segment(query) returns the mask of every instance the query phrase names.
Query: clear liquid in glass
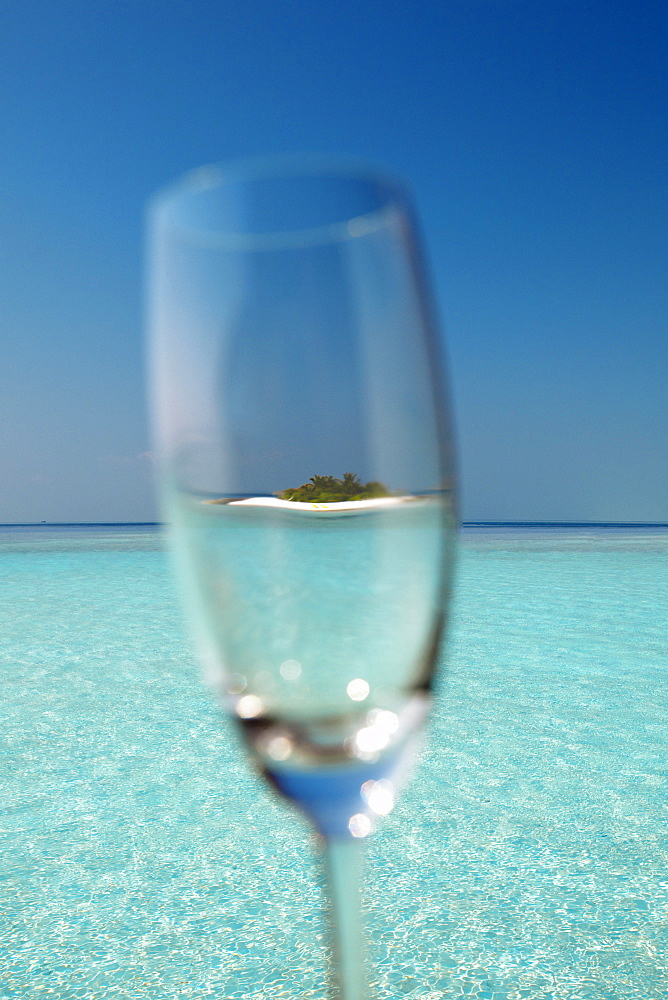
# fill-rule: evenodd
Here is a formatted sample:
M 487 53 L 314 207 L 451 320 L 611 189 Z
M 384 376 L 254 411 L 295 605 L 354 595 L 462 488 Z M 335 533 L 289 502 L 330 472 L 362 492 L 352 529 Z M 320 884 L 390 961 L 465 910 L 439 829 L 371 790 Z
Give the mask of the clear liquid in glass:
M 305 811 L 325 837 L 367 836 L 378 817 L 392 810 L 396 788 L 408 766 L 429 701 L 429 688 L 442 631 L 453 546 L 452 497 L 446 492 L 417 497 L 395 497 L 344 505 L 290 504 L 259 498 L 231 501 L 177 493 L 171 505 L 179 563 L 208 675 L 241 725 L 254 762 L 278 790 Z

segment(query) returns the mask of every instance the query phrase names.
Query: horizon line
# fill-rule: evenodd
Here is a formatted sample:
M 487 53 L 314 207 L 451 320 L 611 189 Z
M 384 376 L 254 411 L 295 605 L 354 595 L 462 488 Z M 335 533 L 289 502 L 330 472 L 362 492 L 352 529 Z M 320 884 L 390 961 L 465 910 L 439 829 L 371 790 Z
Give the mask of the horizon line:
M 473 520 L 460 522 L 461 528 L 480 527 L 543 527 L 547 528 L 578 527 L 640 527 L 668 528 L 668 521 L 605 521 L 583 520 L 523 520 Z M 59 521 L 55 522 L 43 521 L 35 522 L 0 522 L 0 528 L 43 527 L 164 527 L 169 522 L 157 521 Z
M 662 521 L 599 521 L 585 520 L 571 521 L 549 520 L 509 520 L 499 521 L 478 520 L 474 521 L 461 521 L 461 527 L 584 527 L 657 527 L 668 528 L 668 522 Z

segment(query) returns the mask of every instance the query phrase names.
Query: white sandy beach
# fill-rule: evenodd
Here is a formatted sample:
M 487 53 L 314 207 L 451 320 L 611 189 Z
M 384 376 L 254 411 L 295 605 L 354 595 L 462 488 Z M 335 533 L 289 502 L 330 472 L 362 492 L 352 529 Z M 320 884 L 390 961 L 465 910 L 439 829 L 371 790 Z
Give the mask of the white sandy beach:
M 229 501 L 229 506 L 267 507 L 288 509 L 314 513 L 325 512 L 332 514 L 358 512 L 374 509 L 384 509 L 402 506 L 408 503 L 414 504 L 425 500 L 425 498 L 413 496 L 391 497 L 381 497 L 355 501 L 317 502 L 290 501 L 268 496 Z M 220 503 L 220 501 L 207 501 L 211 503 Z

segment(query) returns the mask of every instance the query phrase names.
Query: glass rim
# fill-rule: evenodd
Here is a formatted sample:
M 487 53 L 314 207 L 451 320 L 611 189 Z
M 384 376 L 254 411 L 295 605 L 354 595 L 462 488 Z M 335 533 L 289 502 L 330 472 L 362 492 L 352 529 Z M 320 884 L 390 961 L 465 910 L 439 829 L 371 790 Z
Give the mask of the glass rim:
M 345 241 L 365 236 L 386 227 L 392 221 L 407 215 L 410 202 L 407 185 L 401 178 L 377 162 L 353 156 L 302 153 L 252 156 L 214 162 L 189 170 L 159 189 L 148 201 L 147 212 L 150 228 L 165 228 L 199 245 L 233 251 L 245 251 L 298 248 Z M 245 232 L 235 228 L 209 227 L 183 224 L 168 217 L 170 210 L 179 200 L 244 180 L 278 179 L 297 177 L 347 178 L 365 181 L 384 194 L 382 202 L 377 208 L 333 222 L 301 228 L 270 230 L 266 232 Z

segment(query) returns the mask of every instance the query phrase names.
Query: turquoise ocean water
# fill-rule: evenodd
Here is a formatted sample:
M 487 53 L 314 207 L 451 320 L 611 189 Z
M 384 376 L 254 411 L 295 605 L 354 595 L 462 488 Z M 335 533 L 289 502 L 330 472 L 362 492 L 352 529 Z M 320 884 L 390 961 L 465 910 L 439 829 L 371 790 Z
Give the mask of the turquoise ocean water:
M 464 530 L 448 661 L 419 772 L 370 845 L 365 905 L 374 965 L 372 998 L 515 1000 L 658 1000 L 668 994 L 668 530 L 523 530 Z M 0 777 L 0 998 L 215 998 L 296 1000 L 324 997 L 322 904 L 305 826 L 250 776 L 193 660 L 159 536 L 154 529 L 123 527 L 0 529 Z

